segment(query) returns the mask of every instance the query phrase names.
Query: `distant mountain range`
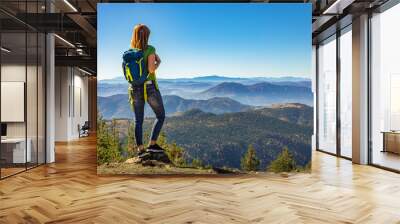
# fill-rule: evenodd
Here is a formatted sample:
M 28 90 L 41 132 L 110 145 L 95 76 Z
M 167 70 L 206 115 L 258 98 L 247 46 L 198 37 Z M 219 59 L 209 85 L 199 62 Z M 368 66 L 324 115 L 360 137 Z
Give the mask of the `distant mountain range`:
M 310 79 L 309 78 L 289 76 L 273 77 L 261 77 L 263 76 L 257 77 L 244 78 L 240 77 L 231 77 L 215 75 L 210 75 L 206 76 L 202 76 L 190 78 L 179 78 L 171 79 L 159 78 L 158 81 L 163 82 L 220 82 L 218 83 L 225 82 L 295 82 L 310 81 Z M 126 82 L 122 74 L 116 78 L 110 79 L 99 80 L 100 83 L 121 83 Z
M 236 168 L 240 168 L 240 159 L 246 151 L 249 144 L 252 144 L 256 150 L 257 155 L 261 160 L 261 168 L 264 169 L 281 151 L 283 147 L 288 147 L 295 157 L 297 164 L 303 166 L 310 162 L 311 158 L 311 138 L 313 127 L 313 111 L 311 107 L 300 104 L 285 104 L 272 107 L 233 113 L 227 113 L 218 115 L 201 111 L 197 109 L 190 110 L 183 113 L 179 116 L 175 116 L 167 118 L 163 130 L 168 140 L 175 142 L 186 150 L 188 160 L 196 158 L 201 160 L 205 164 L 209 164 L 218 167 L 226 166 Z M 145 122 L 146 129 L 150 130 L 153 120 L 148 118 Z
M 216 114 L 235 112 L 245 111 L 251 109 L 251 106 L 245 105 L 238 102 L 229 98 L 223 97 L 216 97 L 205 100 L 197 100 L 185 99 L 178 96 L 172 95 L 164 95 L 163 98 L 165 109 L 167 116 L 174 115 L 177 113 L 182 112 L 193 109 L 199 109 L 206 112 L 210 112 Z M 115 118 L 133 118 L 133 113 L 130 108 L 128 101 L 128 94 L 118 94 L 106 97 L 98 97 L 98 105 L 100 112 L 104 118 L 108 119 Z M 147 104 L 145 110 L 145 116 L 150 117 L 155 117 L 152 111 Z
M 167 115 L 172 115 L 178 112 L 183 112 L 192 109 L 199 109 L 205 112 L 209 112 L 217 114 L 244 111 L 254 107 L 264 107 L 279 103 L 300 103 L 309 105 L 313 105 L 313 96 L 310 88 L 302 86 L 302 82 L 299 82 L 298 85 L 288 85 L 264 82 L 248 85 L 232 82 L 224 82 L 215 85 L 209 88 L 199 92 L 191 92 L 189 95 L 193 93 L 192 99 L 176 95 L 170 95 L 166 94 L 161 90 Z M 127 88 L 126 84 L 112 84 L 118 88 L 122 93 L 104 97 L 99 95 L 98 100 L 98 106 L 100 111 L 105 118 L 131 118 L 133 115 L 128 102 Z M 189 94 L 181 94 L 186 90 L 182 89 L 173 89 L 168 93 L 187 95 Z M 145 111 L 145 116 L 154 116 L 153 112 L 147 107 Z M 186 86 L 197 85 L 190 82 Z M 189 89 L 197 89 L 194 87 L 186 87 Z
M 283 103 L 296 102 L 305 104 L 312 105 L 313 101 L 313 96 L 310 88 L 301 86 L 292 85 L 274 84 L 266 82 L 263 82 L 250 85 L 244 85 L 239 83 L 231 82 L 224 82 L 215 86 L 200 93 L 201 97 L 208 98 L 217 96 L 224 97 L 228 97 L 236 100 L 242 103 L 250 105 L 268 105 L 276 103 Z
M 108 82 L 104 83 L 100 81 L 98 81 L 97 90 L 98 96 L 102 97 L 106 97 L 119 94 L 127 94 L 128 92 L 128 84 L 125 80 L 125 83 L 121 82 L 115 83 L 110 83 Z
M 199 159 L 206 165 L 212 165 L 216 167 L 228 166 L 234 168 L 240 168 L 240 159 L 246 151 L 249 144 L 253 145 L 258 156 L 261 160 L 261 168 L 264 169 L 281 151 L 283 147 L 288 147 L 293 154 L 298 165 L 304 166 L 311 161 L 311 137 L 313 129 L 313 98 L 310 79 L 294 77 L 268 77 L 246 78 L 226 77 L 213 75 L 193 78 L 163 79 L 158 80 L 167 116 L 163 130 L 168 140 L 176 143 L 185 149 L 188 161 Z M 126 142 L 128 119 L 133 119 L 134 115 L 130 108 L 127 92 L 128 85 L 122 76 L 116 79 L 106 80 L 99 80 L 98 85 L 98 105 L 99 111 L 105 119 L 122 118 L 125 125 L 122 129 L 122 142 Z M 154 118 L 151 110 L 146 104 L 145 113 L 145 133 L 149 132 Z
M 297 165 L 303 166 L 311 162 L 311 137 L 313 130 L 313 111 L 311 107 L 301 104 L 279 104 L 271 107 L 244 111 L 245 112 L 227 113 L 217 115 L 212 113 L 204 112 L 198 109 L 189 110 L 179 114 L 179 116 L 168 117 L 162 130 L 165 134 L 169 142 L 174 142 L 185 149 L 185 157 L 189 162 L 193 159 L 200 159 L 204 165 L 211 165 L 215 167 L 224 167 L 239 168 L 241 159 L 250 143 L 255 147 L 257 157 L 261 160 L 260 168 L 264 169 L 274 160 L 284 147 L 288 148 L 295 158 Z M 118 120 L 119 126 L 121 142 L 127 142 L 128 120 Z M 155 118 L 147 118 L 144 125 L 145 133 L 149 133 Z
M 292 77 L 266 77 L 244 78 L 217 76 L 202 76 L 204 77 L 168 79 L 158 79 L 159 88 L 164 95 L 176 95 L 186 99 L 208 99 L 204 96 L 201 93 L 212 87 L 225 82 L 232 82 L 244 85 L 251 85 L 264 82 L 282 86 L 297 86 L 310 88 L 311 92 L 311 80 L 306 78 Z M 98 80 L 98 95 L 104 97 L 119 94 L 127 94 L 128 82 L 121 76 L 113 79 L 103 80 Z M 240 103 L 248 104 L 248 101 Z M 238 99 L 234 99 L 240 101 Z
M 313 127 L 313 109 L 309 105 L 313 105 L 313 95 L 311 89 L 311 81 L 308 79 L 292 77 L 274 78 L 254 78 L 250 79 L 215 76 L 208 76 L 186 79 L 159 79 L 159 86 L 162 94 L 167 116 L 163 130 L 169 141 L 174 142 L 185 149 L 187 160 L 200 159 L 203 163 L 218 167 L 225 166 L 235 168 L 240 168 L 240 159 L 246 151 L 249 144 L 253 145 L 261 162 L 262 169 L 269 165 L 281 151 L 283 147 L 288 147 L 293 154 L 298 165 L 304 166 L 311 161 L 311 138 Z M 99 81 L 98 90 L 99 94 L 98 101 L 99 110 L 105 119 L 118 118 L 134 119 L 133 113 L 128 102 L 127 89 L 128 85 L 124 79 L 118 80 Z M 155 115 L 147 105 L 145 111 L 145 126 L 147 134 L 150 130 Z M 122 136 L 122 142 L 126 142 L 126 132 Z M 121 130 L 127 130 L 127 126 Z
M 297 103 L 287 103 L 285 104 L 278 104 L 256 110 L 256 113 L 259 113 L 263 115 L 276 118 L 282 121 L 285 121 L 291 123 L 297 124 L 303 126 L 309 127 L 313 127 L 313 109 L 312 107 Z

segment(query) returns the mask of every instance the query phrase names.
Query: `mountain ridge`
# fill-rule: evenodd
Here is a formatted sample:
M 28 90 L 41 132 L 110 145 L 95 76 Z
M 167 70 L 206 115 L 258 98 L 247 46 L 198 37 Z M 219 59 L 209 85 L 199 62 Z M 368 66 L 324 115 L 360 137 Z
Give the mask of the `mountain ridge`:
M 260 105 L 268 105 L 277 103 L 281 103 L 296 102 L 311 105 L 313 104 L 313 96 L 310 88 L 306 87 L 298 86 L 278 85 L 271 83 L 267 82 L 263 82 L 247 85 L 239 83 L 231 82 L 223 82 L 200 93 L 204 98 L 208 98 L 218 96 L 224 97 L 228 97 L 236 100 L 242 103 L 255 106 Z
M 224 166 L 236 168 L 240 168 L 240 159 L 245 152 L 249 144 L 253 145 L 256 151 L 258 158 L 261 159 L 261 169 L 265 169 L 276 157 L 280 153 L 284 147 L 288 147 L 289 151 L 294 155 L 297 164 L 303 166 L 307 164 L 310 160 L 311 154 L 311 137 L 313 128 L 312 123 L 313 110 L 311 106 L 297 104 L 296 108 L 289 104 L 289 105 L 276 108 L 264 108 L 240 112 L 220 114 L 218 115 L 207 113 L 197 109 L 188 110 L 180 116 L 169 117 L 166 121 L 163 131 L 167 137 L 169 139 L 185 149 L 189 159 L 200 159 L 204 164 L 208 164 L 219 167 Z M 146 127 L 150 128 L 154 119 L 146 119 Z
M 229 98 L 223 97 L 214 97 L 209 99 L 203 100 L 185 99 L 181 97 L 174 95 L 164 95 L 163 97 L 164 105 L 167 116 L 172 115 L 176 115 L 175 113 L 183 112 L 194 108 L 201 109 L 205 111 L 217 114 L 229 112 L 235 112 L 244 111 L 252 108 L 252 107 L 238 102 Z M 117 94 L 112 96 L 104 97 L 98 96 L 98 103 L 100 112 L 104 118 L 108 119 L 113 118 L 129 118 L 133 117 L 133 113 L 130 108 L 128 101 L 128 94 Z M 145 112 L 145 116 L 154 116 L 154 115 L 150 108 L 146 104 Z
M 292 81 L 290 82 L 311 81 L 311 79 L 306 77 L 288 76 L 266 76 L 244 77 L 239 77 L 241 76 L 234 77 L 230 76 L 212 75 L 205 75 L 203 76 L 190 77 L 172 78 L 158 78 L 159 81 L 205 81 L 209 82 L 209 81 L 238 80 L 236 81 L 245 80 L 267 81 L 281 82 Z M 109 79 L 98 80 L 100 81 L 98 82 L 114 82 L 125 81 L 124 75 L 120 74 L 122 75 Z

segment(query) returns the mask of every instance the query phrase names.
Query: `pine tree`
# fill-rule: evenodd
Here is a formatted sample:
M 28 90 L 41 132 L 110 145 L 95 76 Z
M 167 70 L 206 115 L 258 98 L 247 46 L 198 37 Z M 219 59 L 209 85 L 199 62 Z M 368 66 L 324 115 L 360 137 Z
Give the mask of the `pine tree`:
M 176 143 L 168 144 L 166 144 L 166 138 L 165 141 L 165 145 L 163 146 L 159 145 L 165 149 L 167 154 L 169 158 L 174 164 L 175 165 L 179 167 L 183 167 L 187 166 L 186 159 L 185 161 L 184 154 L 185 152 L 183 148 L 178 146 Z M 162 142 L 161 140 L 160 142 Z
M 242 170 L 249 171 L 256 171 L 258 168 L 260 164 L 260 160 L 257 158 L 255 149 L 254 149 L 253 145 L 250 144 L 248 147 L 246 154 L 242 157 L 241 162 L 241 166 Z
M 111 131 L 112 145 L 115 146 L 119 144 L 119 136 L 118 136 L 119 134 L 117 128 L 117 124 L 116 119 L 112 119 L 110 127 Z
M 160 147 L 164 148 L 166 153 L 167 154 L 169 159 L 177 166 L 179 167 L 183 167 L 187 166 L 187 164 L 185 158 L 185 151 L 183 148 L 179 146 L 175 143 L 169 143 L 167 138 L 164 132 L 161 132 L 159 136 L 158 135 L 157 143 Z
M 121 160 L 122 150 L 123 150 L 120 143 L 119 133 L 117 121 L 118 120 L 114 119 L 111 122 L 111 137 L 112 141 L 111 146 L 113 151 L 117 152 L 114 158 L 113 157 L 113 161 L 118 162 Z
M 115 141 L 114 137 L 110 131 L 106 121 L 103 118 L 99 112 L 98 116 L 97 125 L 97 160 L 98 164 L 100 164 L 114 162 L 118 161 L 120 157 L 119 151 L 117 147 L 115 147 Z
M 292 154 L 289 152 L 288 148 L 285 147 L 283 150 L 274 161 L 273 160 L 267 170 L 270 171 L 277 173 L 278 172 L 290 172 L 294 170 L 296 170 L 296 163 L 294 159 Z

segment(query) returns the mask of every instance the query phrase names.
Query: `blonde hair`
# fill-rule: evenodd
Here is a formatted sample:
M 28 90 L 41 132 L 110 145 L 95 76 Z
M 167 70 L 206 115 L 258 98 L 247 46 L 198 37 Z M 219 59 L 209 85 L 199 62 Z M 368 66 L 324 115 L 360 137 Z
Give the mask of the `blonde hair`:
M 141 49 L 142 50 L 146 50 L 148 46 L 148 41 L 150 33 L 150 29 L 145 25 L 141 24 L 139 24 L 135 26 L 132 34 L 131 44 L 131 48 Z

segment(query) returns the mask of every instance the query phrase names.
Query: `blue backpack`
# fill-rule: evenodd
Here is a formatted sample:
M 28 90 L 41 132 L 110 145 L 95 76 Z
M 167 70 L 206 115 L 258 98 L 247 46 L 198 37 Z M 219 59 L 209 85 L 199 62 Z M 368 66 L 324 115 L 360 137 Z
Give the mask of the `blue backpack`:
M 122 65 L 125 78 L 131 85 L 136 86 L 143 85 L 146 81 L 148 77 L 148 70 L 146 66 L 145 67 L 144 57 L 144 53 L 142 50 L 138 49 L 131 49 L 123 53 L 123 61 Z

